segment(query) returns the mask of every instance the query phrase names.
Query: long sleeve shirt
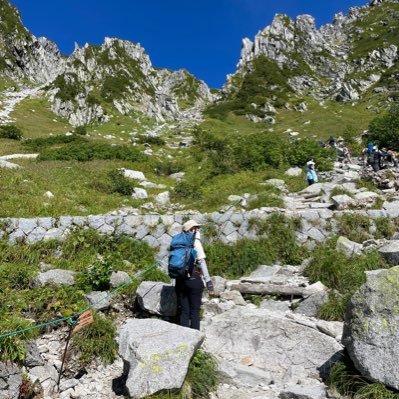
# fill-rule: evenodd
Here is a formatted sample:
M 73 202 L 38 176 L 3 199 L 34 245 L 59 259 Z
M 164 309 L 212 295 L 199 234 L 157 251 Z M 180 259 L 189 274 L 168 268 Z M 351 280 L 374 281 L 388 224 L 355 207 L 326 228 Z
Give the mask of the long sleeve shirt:
M 201 269 L 205 282 L 207 282 L 211 281 L 211 280 L 205 259 L 206 257 L 202 244 L 200 234 L 200 232 L 196 232 L 195 240 L 194 244 L 194 248 L 197 252 L 196 260 L 198 261 L 198 265 Z

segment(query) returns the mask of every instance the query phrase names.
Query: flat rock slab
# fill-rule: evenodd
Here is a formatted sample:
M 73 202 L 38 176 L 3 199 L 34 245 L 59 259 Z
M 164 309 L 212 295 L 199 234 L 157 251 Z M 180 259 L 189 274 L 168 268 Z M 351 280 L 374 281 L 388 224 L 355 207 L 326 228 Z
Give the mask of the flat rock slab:
M 184 381 L 192 357 L 196 350 L 202 343 L 204 336 L 200 331 L 183 327 L 160 320 L 154 319 L 133 319 L 127 321 L 120 329 L 119 353 L 128 367 L 128 375 L 126 383 L 127 394 L 132 398 L 143 398 L 163 390 L 174 389 L 180 389 Z
M 334 355 L 342 349 L 335 339 L 305 325 L 299 323 L 275 312 L 257 308 L 253 309 L 248 307 L 235 307 L 221 314 L 214 316 L 203 324 L 206 336 L 205 349 L 216 356 L 223 364 L 228 363 L 229 367 L 225 367 L 225 382 L 230 383 L 229 374 L 233 379 L 234 385 L 239 385 L 239 380 L 244 384 L 249 383 L 248 376 L 258 374 L 270 375 L 276 386 L 282 387 L 288 382 L 294 383 L 319 374 L 321 368 L 325 367 Z M 249 368 L 247 359 L 252 360 Z M 246 369 L 242 369 L 246 363 Z

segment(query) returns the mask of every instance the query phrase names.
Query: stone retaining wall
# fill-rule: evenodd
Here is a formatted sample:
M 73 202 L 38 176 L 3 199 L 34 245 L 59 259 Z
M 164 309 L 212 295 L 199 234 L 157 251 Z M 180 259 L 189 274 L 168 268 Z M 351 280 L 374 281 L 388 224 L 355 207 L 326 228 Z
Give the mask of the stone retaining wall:
M 139 240 L 147 241 L 149 245 L 159 249 L 158 256 L 162 258 L 167 255 L 168 248 L 172 236 L 181 231 L 183 223 L 190 218 L 202 223 L 214 226 L 218 238 L 224 243 L 233 243 L 243 238 L 256 238 L 256 233 L 251 227 L 250 219 L 261 220 L 267 218 L 272 212 L 280 212 L 289 217 L 300 217 L 302 221 L 302 227 L 296 232 L 298 240 L 303 243 L 322 242 L 334 232 L 334 223 L 329 223 L 332 219 L 348 213 L 353 213 L 366 215 L 372 219 L 387 216 L 391 216 L 387 210 L 347 211 L 332 211 L 328 209 L 311 209 L 296 211 L 289 211 L 277 208 L 261 208 L 261 209 L 245 212 L 238 212 L 199 214 L 190 215 L 174 214 L 161 215 L 157 214 L 144 215 L 121 213 L 90 216 L 65 216 L 57 218 L 48 217 L 34 218 L 6 218 L 0 219 L 0 237 L 6 237 L 12 243 L 22 240 L 31 243 L 43 240 L 62 239 L 75 228 L 92 228 L 103 234 L 109 235 L 128 234 Z

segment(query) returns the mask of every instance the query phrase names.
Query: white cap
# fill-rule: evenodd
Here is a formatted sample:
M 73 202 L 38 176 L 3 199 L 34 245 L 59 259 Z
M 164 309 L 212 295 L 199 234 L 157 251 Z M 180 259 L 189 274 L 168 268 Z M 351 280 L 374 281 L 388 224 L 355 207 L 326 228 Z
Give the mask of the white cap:
M 186 232 L 190 231 L 193 227 L 198 227 L 202 226 L 202 225 L 191 219 L 192 220 L 189 220 L 183 224 L 183 231 Z

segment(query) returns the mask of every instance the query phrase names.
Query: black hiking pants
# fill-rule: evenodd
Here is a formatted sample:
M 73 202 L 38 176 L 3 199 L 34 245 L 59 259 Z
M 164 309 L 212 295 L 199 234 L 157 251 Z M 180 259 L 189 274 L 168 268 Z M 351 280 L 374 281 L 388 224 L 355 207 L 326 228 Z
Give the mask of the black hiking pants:
M 183 280 L 177 279 L 175 287 L 180 313 L 180 317 L 179 324 L 182 326 L 200 330 L 200 309 L 203 290 L 204 288 L 201 276 L 198 272 L 194 272 L 191 277 Z

